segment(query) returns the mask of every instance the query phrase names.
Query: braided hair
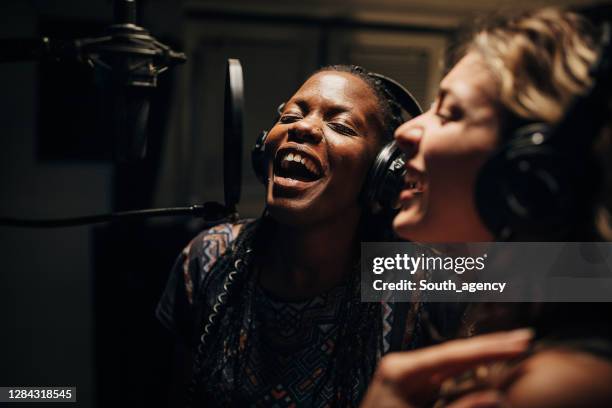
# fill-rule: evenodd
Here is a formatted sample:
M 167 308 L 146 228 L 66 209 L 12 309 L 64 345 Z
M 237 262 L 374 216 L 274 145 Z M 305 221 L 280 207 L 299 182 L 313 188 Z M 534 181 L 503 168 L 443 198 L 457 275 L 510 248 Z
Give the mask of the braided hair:
M 240 381 L 240 373 L 246 363 L 245 345 L 249 345 L 248 332 L 244 334 L 243 321 L 249 312 L 246 296 L 241 296 L 251 278 L 257 250 L 255 243 L 264 241 L 257 238 L 266 233 L 265 218 L 245 225 L 234 243 L 215 263 L 201 292 L 203 297 L 211 296 L 214 300 L 212 307 L 206 308 L 201 324 L 202 330 L 194 358 L 191 382 L 187 397 L 187 406 L 190 407 L 207 398 L 205 386 L 211 379 L 222 376 L 225 370 L 231 369 L 234 380 Z M 231 405 L 231 395 L 216 395 L 217 398 L 225 398 L 224 406 Z M 219 287 L 222 289 L 221 293 L 209 293 L 211 288 L 215 289 Z M 234 383 L 234 389 L 239 389 L 239 383 Z M 201 298 L 200 303 L 205 304 Z
M 258 220 L 245 226 L 233 245 L 215 264 L 210 272 L 212 282 L 221 281 L 222 293 L 207 294 L 214 296 L 215 302 L 204 315 L 201 323 L 203 331 L 194 361 L 192 381 L 188 397 L 188 406 L 202 398 L 206 398 L 206 384 L 215 378 L 232 378 L 232 388 L 239 391 L 253 342 L 249 340 L 252 308 L 251 300 L 243 294 L 254 273 L 253 264 L 257 262 L 256 255 L 263 252 L 256 244 L 268 241 L 267 237 L 274 226 L 274 221 L 265 216 Z M 341 306 L 337 338 L 329 365 L 314 391 L 312 402 L 316 405 L 316 397 L 332 375 L 336 407 L 357 406 L 373 374 L 378 360 L 382 353 L 382 311 L 380 303 L 366 303 L 360 301 L 360 276 L 357 264 L 349 281 Z M 334 65 L 319 69 L 316 73 L 327 71 L 347 72 L 363 80 L 376 95 L 383 122 L 384 133 L 380 136 L 381 145 L 392 140 L 394 131 L 403 121 L 401 106 L 380 80 L 361 67 L 352 65 Z M 360 228 L 360 241 L 373 241 L 385 239 L 391 235 L 390 223 L 364 211 Z M 213 396 L 225 406 L 232 405 L 232 395 L 217 395 Z M 210 283 L 209 287 L 220 287 Z

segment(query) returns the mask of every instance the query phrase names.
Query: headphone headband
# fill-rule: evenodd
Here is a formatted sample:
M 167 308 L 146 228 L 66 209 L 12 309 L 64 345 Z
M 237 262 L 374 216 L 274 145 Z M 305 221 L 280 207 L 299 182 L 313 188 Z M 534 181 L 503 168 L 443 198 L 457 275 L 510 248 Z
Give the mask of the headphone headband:
M 378 73 L 372 73 L 367 74 L 370 76 L 380 80 L 384 86 L 405 111 L 409 113 L 411 117 L 419 116 L 423 111 L 415 97 L 404 87 L 399 83 L 391 78 Z

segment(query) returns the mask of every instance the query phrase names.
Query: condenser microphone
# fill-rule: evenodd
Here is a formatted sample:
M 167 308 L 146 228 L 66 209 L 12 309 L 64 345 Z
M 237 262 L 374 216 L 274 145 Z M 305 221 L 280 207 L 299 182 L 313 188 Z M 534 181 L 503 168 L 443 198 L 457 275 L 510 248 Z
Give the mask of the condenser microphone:
M 0 40 L 0 62 L 46 59 L 59 61 L 76 59 L 93 67 L 96 85 L 101 99 L 101 127 L 113 140 L 115 160 L 121 162 L 144 158 L 146 153 L 147 135 L 147 126 L 151 96 L 157 85 L 158 76 L 172 66 L 186 61 L 186 56 L 182 53 L 174 51 L 151 36 L 148 31 L 136 24 L 136 7 L 135 0 L 114 0 L 114 23 L 106 29 L 101 37 L 72 40 L 58 40 L 47 38 L 33 39 L 21 38 Z
M 104 120 L 104 130 L 113 137 L 114 155 L 116 160 L 122 162 L 143 159 L 146 153 L 148 117 L 152 93 L 157 86 L 157 77 L 171 66 L 186 61 L 185 55 L 174 51 L 151 36 L 148 31 L 136 24 L 136 6 L 134 0 L 115 0 L 114 24 L 108 27 L 101 38 L 77 40 L 76 44 L 80 51 L 80 58 L 94 67 L 96 83 L 102 99 L 102 116 Z

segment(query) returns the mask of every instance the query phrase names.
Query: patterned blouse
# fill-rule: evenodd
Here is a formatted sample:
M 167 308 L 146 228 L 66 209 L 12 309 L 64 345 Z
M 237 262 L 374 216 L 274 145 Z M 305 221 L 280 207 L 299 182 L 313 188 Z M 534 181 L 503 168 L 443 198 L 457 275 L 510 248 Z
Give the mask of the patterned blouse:
M 232 375 L 228 373 L 226 378 L 212 385 L 214 391 L 212 398 L 232 392 L 232 401 L 241 401 L 240 406 L 291 407 L 327 407 L 334 399 L 334 376 L 342 373 L 328 373 L 338 333 L 341 306 L 347 286 L 338 286 L 307 300 L 301 301 L 287 301 L 278 299 L 263 290 L 253 278 L 245 287 L 245 297 L 251 300 L 243 326 L 248 326 L 250 350 L 239 390 L 232 390 Z M 193 305 L 204 279 L 214 264 L 236 237 L 241 225 L 221 224 L 199 234 L 181 253 L 171 274 L 168 284 L 157 309 L 157 316 L 164 325 L 195 347 L 201 333 L 197 323 L 202 321 L 201 311 Z M 382 353 L 389 351 L 394 315 L 394 304 L 382 303 Z M 410 349 L 416 305 L 413 305 L 406 318 L 405 328 L 401 349 Z M 354 389 L 357 395 L 362 395 L 367 385 L 355 379 Z M 224 405 L 221 398 L 212 405 Z

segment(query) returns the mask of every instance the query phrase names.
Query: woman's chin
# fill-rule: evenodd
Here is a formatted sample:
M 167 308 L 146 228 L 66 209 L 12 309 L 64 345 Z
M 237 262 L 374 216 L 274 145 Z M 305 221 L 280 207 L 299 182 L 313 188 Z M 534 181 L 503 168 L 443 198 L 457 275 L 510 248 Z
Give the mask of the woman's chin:
M 272 200 L 267 200 L 266 207 L 270 215 L 276 220 L 280 221 L 289 217 L 295 217 L 300 218 L 300 215 L 308 212 L 308 205 L 300 200 L 281 198 L 276 198 Z
M 305 197 L 297 198 L 276 197 L 267 199 L 267 204 L 266 206 L 269 214 L 274 220 L 283 225 L 300 227 L 300 226 L 314 223 L 318 217 L 316 206 L 313 201 Z
M 320 197 L 298 199 L 294 198 L 274 197 L 269 197 L 266 207 L 269 215 L 280 224 L 295 227 L 307 226 L 312 227 L 318 225 L 328 225 L 337 221 L 341 220 L 348 221 L 358 219 L 361 212 L 361 208 L 357 199 L 353 203 L 335 208 L 325 201 L 320 200 Z
M 421 226 L 423 217 L 417 206 L 410 206 L 412 207 L 402 209 L 396 216 L 393 221 L 393 229 L 399 237 L 409 240 L 417 240 L 416 236 Z

